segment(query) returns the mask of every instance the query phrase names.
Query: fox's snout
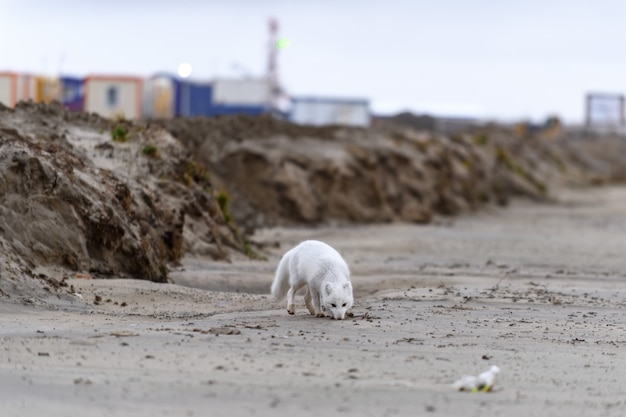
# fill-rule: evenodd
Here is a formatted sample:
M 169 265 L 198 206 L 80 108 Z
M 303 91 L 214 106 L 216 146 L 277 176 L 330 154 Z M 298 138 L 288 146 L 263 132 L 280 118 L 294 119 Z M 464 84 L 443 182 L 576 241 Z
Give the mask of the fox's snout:
M 342 311 L 338 312 L 333 312 L 331 319 L 332 318 L 336 320 L 344 320 L 345 318 L 345 312 L 341 312 Z

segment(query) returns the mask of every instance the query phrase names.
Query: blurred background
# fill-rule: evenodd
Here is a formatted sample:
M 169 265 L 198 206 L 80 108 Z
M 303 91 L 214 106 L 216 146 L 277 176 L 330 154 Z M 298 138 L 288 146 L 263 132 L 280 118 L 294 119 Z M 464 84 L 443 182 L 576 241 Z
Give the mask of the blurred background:
M 292 120 L 315 124 L 324 121 L 360 125 L 372 123 L 367 115 L 389 115 L 405 112 L 446 117 L 512 122 L 522 120 L 541 123 L 554 115 L 567 124 L 578 125 L 594 120 L 623 125 L 623 94 L 626 90 L 626 61 L 620 54 L 626 33 L 622 20 L 626 13 L 626 3 L 618 0 L 478 1 L 446 0 L 437 1 L 395 0 L 296 1 L 267 0 L 159 1 L 0 0 L 0 70 L 12 80 L 0 82 L 0 102 L 11 105 L 23 98 L 47 99 L 62 95 L 68 103 L 79 97 L 74 105 L 109 115 L 122 112 L 128 117 L 206 114 L 269 110 L 291 114 Z M 81 79 L 101 80 L 85 101 Z M 212 105 L 190 97 L 203 96 L 194 86 L 210 89 Z M 117 104 L 126 100 L 125 93 L 141 101 L 122 108 Z M 118 81 L 140 80 L 134 92 Z M 18 79 L 22 75 L 47 78 L 49 82 Z M 340 119 L 338 105 L 343 105 L 351 115 Z

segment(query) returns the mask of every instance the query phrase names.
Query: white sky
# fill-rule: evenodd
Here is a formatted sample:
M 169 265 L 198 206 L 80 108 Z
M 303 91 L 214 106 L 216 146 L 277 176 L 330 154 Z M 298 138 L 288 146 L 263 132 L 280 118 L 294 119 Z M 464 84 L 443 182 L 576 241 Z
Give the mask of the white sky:
M 177 0 L 0 0 L 0 69 L 51 74 L 85 75 L 93 72 L 148 76 L 157 71 L 175 72 L 181 61 L 193 64 L 193 77 L 201 79 L 264 74 L 267 64 L 268 18 L 274 16 L 280 21 L 280 35 L 290 38 L 291 46 L 279 54 L 280 79 L 290 94 L 369 98 L 375 113 L 392 113 L 405 110 L 442 115 L 487 117 L 505 120 L 529 118 L 537 122 L 554 113 L 573 123 L 583 121 L 584 94 L 589 91 L 626 93 L 626 0 L 379 0 Z

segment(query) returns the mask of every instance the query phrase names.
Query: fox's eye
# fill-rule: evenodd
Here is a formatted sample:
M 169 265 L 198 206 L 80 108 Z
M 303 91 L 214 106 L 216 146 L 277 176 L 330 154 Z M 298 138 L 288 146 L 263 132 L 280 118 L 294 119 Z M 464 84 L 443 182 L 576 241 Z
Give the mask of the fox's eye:
M 342 307 L 346 307 L 346 303 L 343 303 Z
M 336 304 L 333 303 L 332 306 L 334 308 L 336 308 Z

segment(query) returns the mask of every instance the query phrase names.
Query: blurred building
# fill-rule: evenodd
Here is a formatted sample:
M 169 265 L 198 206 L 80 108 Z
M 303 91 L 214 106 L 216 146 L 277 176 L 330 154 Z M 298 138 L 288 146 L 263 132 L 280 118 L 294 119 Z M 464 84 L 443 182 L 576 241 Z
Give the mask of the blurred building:
M 269 101 L 269 83 L 262 79 L 230 80 L 199 81 L 180 79 L 174 76 L 166 74 L 158 74 L 146 80 L 144 99 L 144 117 L 163 118 L 181 116 L 185 117 L 194 116 L 213 116 L 231 114 L 259 115 L 268 111 Z
M 119 117 L 131 119 L 142 117 L 143 111 L 143 79 L 137 77 L 121 76 L 92 75 L 85 78 L 84 83 L 84 111 L 96 113 L 104 117 L 112 118 Z
M 6 106 L 13 107 L 20 101 L 32 100 L 35 101 L 37 97 L 37 77 L 31 75 L 12 72 L 0 72 L 0 102 Z
M 82 111 L 84 107 L 84 79 L 78 77 L 60 76 L 61 94 L 61 103 L 67 108 L 72 111 Z
M 63 76 L 57 78 L 36 76 L 11 72 L 0 72 L 0 103 L 13 108 L 22 99 L 48 103 L 54 100 L 60 101 L 68 110 L 92 112 L 107 118 L 123 117 L 128 119 L 147 118 L 160 118 L 231 115 L 241 114 L 252 115 L 271 114 L 298 124 L 319 125 L 370 126 L 371 118 L 368 100 L 319 97 L 297 97 L 292 99 L 283 91 L 274 87 L 269 77 L 234 79 L 220 79 L 201 81 L 184 79 L 165 73 L 158 73 L 147 79 L 131 76 L 91 75 L 86 78 Z
M 176 80 L 173 76 L 157 74 L 147 79 L 144 84 L 143 105 L 143 116 L 155 118 L 172 118 L 176 113 L 175 109 L 176 107 L 175 95 L 177 90 Z
M 39 102 L 49 103 L 53 101 L 59 101 L 61 97 L 62 91 L 61 83 L 59 79 L 54 77 L 39 76 L 35 77 L 36 85 L 36 92 L 35 96 L 34 101 Z
M 257 79 L 218 79 L 213 82 L 214 90 L 212 105 L 212 114 L 239 114 L 258 115 L 270 110 L 272 96 L 271 95 L 271 86 L 269 81 L 263 78 Z
M 626 99 L 624 95 L 613 93 L 588 93 L 585 98 L 585 125 L 588 130 L 611 132 L 623 132 L 626 128 Z
M 349 99 L 314 97 L 296 97 L 292 99 L 292 104 L 289 113 L 289 120 L 295 123 L 310 125 L 333 125 L 360 126 L 364 127 L 370 125 L 370 113 L 368 100 L 362 99 Z

